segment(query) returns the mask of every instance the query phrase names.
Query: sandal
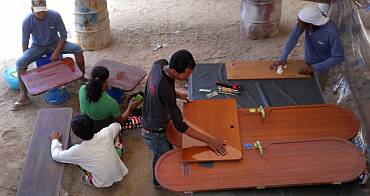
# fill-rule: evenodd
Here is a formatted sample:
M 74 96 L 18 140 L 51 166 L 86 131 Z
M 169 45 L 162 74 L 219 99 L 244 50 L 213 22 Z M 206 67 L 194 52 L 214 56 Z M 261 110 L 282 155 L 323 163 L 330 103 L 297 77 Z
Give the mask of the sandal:
M 95 187 L 91 181 L 92 180 L 92 176 L 90 179 L 88 175 L 84 174 L 83 174 L 80 179 L 83 184 L 90 186 Z
M 28 100 L 24 102 L 16 101 L 10 109 L 10 110 L 14 111 L 17 110 L 23 106 L 33 103 L 32 102 L 29 98 Z

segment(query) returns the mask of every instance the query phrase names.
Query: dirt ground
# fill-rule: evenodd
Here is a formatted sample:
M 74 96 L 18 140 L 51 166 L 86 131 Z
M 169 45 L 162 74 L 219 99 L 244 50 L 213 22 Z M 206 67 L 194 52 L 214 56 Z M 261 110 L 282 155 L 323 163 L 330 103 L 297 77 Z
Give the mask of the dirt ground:
M 299 9 L 310 3 L 296 0 L 284 0 L 280 31 L 276 37 L 262 40 L 245 40 L 240 37 L 239 26 L 241 0 L 188 0 L 184 1 L 168 0 L 109 0 L 108 5 L 113 40 L 109 46 L 101 50 L 85 52 L 86 65 L 91 67 L 98 61 L 104 58 L 138 66 L 148 71 L 154 61 L 160 58 L 169 58 L 172 53 L 179 49 L 186 49 L 192 52 L 197 63 L 216 63 L 228 60 L 276 60 L 292 26 L 296 21 L 296 15 Z M 0 174 L 0 195 L 15 195 L 23 167 L 29 142 L 32 135 L 34 122 L 38 109 L 49 107 L 53 107 L 45 103 L 42 96 L 31 97 L 33 104 L 15 112 L 8 111 L 10 107 L 16 100 L 19 92 L 8 89 L 2 77 L 0 83 Z M 96 189 L 85 186 L 79 180 L 81 173 L 76 166 L 66 165 L 62 186 L 62 195 L 175 195 L 174 193 L 156 190 L 151 187 L 151 155 L 137 131 L 130 131 L 126 138 L 126 147 L 125 162 L 129 169 L 129 173 L 123 181 L 109 188 Z M 9 28 L 16 33 L 4 38 L 5 34 L 1 34 L 2 39 L 12 40 L 18 44 L 16 50 L 5 48 L 10 45 L 2 45 L 2 55 L 0 63 L 0 70 L 3 71 L 6 67 L 14 64 L 21 51 L 20 38 L 17 33 L 21 28 L 13 23 Z M 66 87 L 71 94 L 70 100 L 61 106 L 72 107 L 75 112 L 79 112 L 77 93 L 79 82 L 74 82 Z M 29 10 L 28 5 L 22 5 L 17 14 L 17 25 L 20 25 L 20 21 Z M 291 55 L 291 58 L 303 58 L 301 41 L 299 45 Z M 153 53 L 152 49 L 158 44 L 166 44 L 167 46 Z M 63 18 L 73 17 L 71 10 L 64 13 Z M 135 90 L 143 90 L 144 80 Z M 49 7 L 58 10 L 59 6 Z M 73 24 L 69 20 L 66 24 Z M 50 0 L 51 4 L 56 2 Z

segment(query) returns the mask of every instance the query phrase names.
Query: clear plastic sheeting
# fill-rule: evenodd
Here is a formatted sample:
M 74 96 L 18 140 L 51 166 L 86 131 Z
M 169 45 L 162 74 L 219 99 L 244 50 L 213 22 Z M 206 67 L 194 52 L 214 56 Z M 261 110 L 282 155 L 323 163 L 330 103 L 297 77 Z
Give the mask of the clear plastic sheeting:
M 337 95 L 339 96 L 337 100 L 337 104 L 341 104 L 347 101 L 351 95 L 351 91 L 349 87 L 348 82 L 345 78 L 345 77 L 342 76 L 334 87 L 333 90 L 333 94 Z
M 343 104 L 348 97 L 352 97 L 353 103 L 351 103 L 352 109 L 357 115 L 360 121 L 362 127 L 357 137 L 353 141 L 366 155 L 369 160 L 370 151 L 368 146 L 370 138 L 370 10 L 369 12 L 370 1 L 366 0 L 337 0 L 331 6 L 329 14 L 330 19 L 337 25 L 345 50 L 345 60 L 341 69 L 342 76 L 337 84 L 334 88 L 334 92 L 338 92 L 339 94 L 337 101 L 338 104 Z
M 359 131 L 356 137 L 352 139 L 352 141 L 363 153 L 367 153 L 365 152 L 370 150 L 367 149 L 369 148 L 367 144 L 366 139 L 364 137 L 364 131 L 365 131 L 363 127 L 362 126 L 359 130 Z

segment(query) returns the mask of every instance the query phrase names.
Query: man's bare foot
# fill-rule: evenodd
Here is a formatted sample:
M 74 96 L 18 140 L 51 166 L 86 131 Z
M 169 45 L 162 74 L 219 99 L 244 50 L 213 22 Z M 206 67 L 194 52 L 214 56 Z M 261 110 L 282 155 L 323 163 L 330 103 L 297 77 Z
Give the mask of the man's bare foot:
M 15 102 L 11 108 L 11 110 L 14 110 L 12 111 L 19 109 L 21 107 L 32 103 L 28 96 L 21 96 L 21 98 L 17 101 Z

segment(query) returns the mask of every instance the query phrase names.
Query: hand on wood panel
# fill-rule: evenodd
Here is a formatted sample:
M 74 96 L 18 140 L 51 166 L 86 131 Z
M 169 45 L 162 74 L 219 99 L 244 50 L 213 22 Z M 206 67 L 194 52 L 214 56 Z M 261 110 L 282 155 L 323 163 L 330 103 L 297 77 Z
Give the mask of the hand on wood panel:
M 50 135 L 51 140 L 57 139 L 57 140 L 61 141 L 62 137 L 62 136 L 59 132 L 55 131 L 53 131 Z
M 50 58 L 50 61 L 53 62 L 59 60 L 59 55 L 61 55 L 57 52 L 53 52 Z
M 277 70 L 278 66 L 280 65 L 284 66 L 286 63 L 286 61 L 279 61 L 277 62 L 273 62 L 271 66 L 270 67 L 271 70 Z
M 183 93 L 176 91 L 176 97 L 179 99 L 183 100 L 187 103 L 190 102 L 189 97 L 188 99 L 188 95 L 189 94 Z
M 312 66 L 311 64 L 304 64 L 306 65 L 302 68 L 298 70 L 300 71 L 297 71 L 301 74 L 307 74 L 305 75 L 312 74 L 313 73 Z
M 207 142 L 209 147 L 210 148 L 218 155 L 225 156 L 227 154 L 225 141 L 223 141 L 219 139 L 211 137 L 210 137 Z

